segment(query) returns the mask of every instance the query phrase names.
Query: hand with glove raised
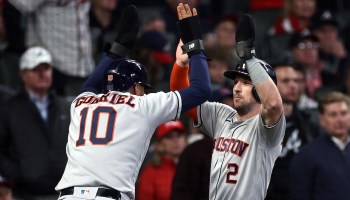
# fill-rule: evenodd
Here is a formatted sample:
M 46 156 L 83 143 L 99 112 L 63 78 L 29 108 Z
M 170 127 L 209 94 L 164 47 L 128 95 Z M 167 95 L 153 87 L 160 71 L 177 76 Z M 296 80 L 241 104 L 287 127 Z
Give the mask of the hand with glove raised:
M 200 24 L 199 19 L 196 8 L 191 9 L 188 4 L 183 5 L 185 4 L 180 3 L 177 8 L 177 10 L 179 21 L 177 24 L 178 31 L 181 39 L 184 44 L 182 47 L 183 53 L 187 53 L 189 57 L 190 57 L 195 54 L 199 53 L 204 50 L 204 47 L 202 37 L 202 33 Z
M 249 15 L 245 14 L 239 18 L 239 22 L 238 22 L 236 34 L 235 39 L 237 43 L 235 48 L 238 55 L 243 61 L 247 60 L 251 58 L 255 55 L 254 43 L 255 39 L 255 31 L 254 27 L 253 20 Z
M 120 21 L 118 27 L 116 36 L 114 42 L 110 43 L 107 43 L 105 47 L 105 51 L 109 57 L 117 59 L 118 58 L 125 58 L 130 50 L 132 49 L 135 43 L 138 32 L 139 27 L 138 26 L 138 11 L 136 6 L 134 5 L 128 5 L 123 11 L 123 13 Z

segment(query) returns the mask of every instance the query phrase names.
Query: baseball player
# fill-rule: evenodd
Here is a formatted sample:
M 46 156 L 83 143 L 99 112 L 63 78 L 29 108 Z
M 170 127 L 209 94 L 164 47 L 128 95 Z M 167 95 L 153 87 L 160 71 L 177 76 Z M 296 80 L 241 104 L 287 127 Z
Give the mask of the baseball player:
M 209 200 L 237 199 L 254 200 L 261 200 L 265 197 L 274 163 L 281 152 L 282 147 L 281 144 L 284 134 L 285 128 L 285 118 L 283 114 L 282 102 L 281 97 L 276 86 L 276 77 L 272 68 L 265 62 L 255 57 L 253 49 L 254 35 L 253 23 L 251 18 L 247 15 L 243 15 L 240 19 L 236 37 L 237 45 L 236 50 L 241 59 L 240 63 L 232 70 L 224 72 L 224 75 L 234 81 L 233 92 L 234 108 L 218 103 L 206 102 L 186 113 L 195 120 L 198 127 L 202 127 L 215 140 L 211 164 L 210 187 Z M 171 77 L 171 90 L 185 88 L 188 86 L 187 72 L 188 74 L 187 58 L 178 47 L 176 55 L 176 60 Z
M 178 119 L 181 113 L 197 106 L 206 101 L 210 96 L 211 87 L 207 64 L 203 49 L 200 27 L 196 9 L 191 10 L 189 6 L 181 3 L 177 6 L 179 19 L 178 26 L 181 39 L 186 42 L 184 46 L 190 58 L 191 74 L 191 86 L 185 89 L 167 93 L 161 92 L 144 95 L 144 89 L 151 87 L 148 82 L 145 67 L 136 61 L 123 58 L 134 42 L 137 34 L 133 25 L 137 23 L 137 9 L 134 5 L 126 8 L 114 43 L 109 46 L 108 55 L 99 65 L 85 83 L 81 94 L 71 103 L 71 121 L 67 146 L 67 152 L 68 160 L 64 174 L 55 189 L 61 193 L 59 199 L 71 200 L 76 199 L 135 199 L 135 182 L 149 145 L 151 137 L 157 127 L 164 122 Z M 104 86 L 108 92 L 101 93 Z

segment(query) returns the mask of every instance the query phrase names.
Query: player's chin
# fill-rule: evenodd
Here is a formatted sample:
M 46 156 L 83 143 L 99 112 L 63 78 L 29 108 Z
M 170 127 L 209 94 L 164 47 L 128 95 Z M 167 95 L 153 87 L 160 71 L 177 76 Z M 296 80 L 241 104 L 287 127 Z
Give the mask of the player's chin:
M 243 106 L 243 102 L 240 100 L 236 101 L 235 98 L 233 102 L 234 108 L 239 108 Z

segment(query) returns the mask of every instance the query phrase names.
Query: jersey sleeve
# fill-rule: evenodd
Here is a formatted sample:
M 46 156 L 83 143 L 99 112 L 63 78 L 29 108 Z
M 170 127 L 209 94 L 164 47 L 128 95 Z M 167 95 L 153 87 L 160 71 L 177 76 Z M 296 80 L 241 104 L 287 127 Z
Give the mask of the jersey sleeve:
M 205 129 L 210 137 L 215 138 L 217 138 L 219 133 L 215 132 L 216 129 L 217 131 L 217 126 L 221 124 L 225 121 L 227 120 L 231 120 L 236 113 L 236 111 L 231 107 L 227 105 L 221 103 L 213 102 L 206 102 L 204 103 L 198 107 L 198 111 L 197 116 L 198 114 L 197 124 L 195 124 L 196 127 L 200 127 Z
M 182 105 L 181 102 L 181 96 L 176 90 L 175 92 L 171 92 L 165 93 L 163 92 L 153 93 L 140 97 L 144 99 L 140 102 L 140 106 L 148 120 L 151 125 L 157 126 L 161 124 L 169 121 L 176 120 L 180 117 Z
M 272 147 L 274 147 L 281 144 L 284 136 L 286 127 L 286 122 L 284 114 L 283 116 L 282 114 L 278 122 L 274 125 L 273 126 L 269 126 L 265 125 L 263 119 L 261 115 L 259 115 L 258 124 L 258 131 L 261 136 L 264 140 L 266 145 Z
M 173 68 L 171 73 L 170 82 L 170 90 L 173 91 L 179 90 L 184 88 L 188 88 L 190 84 L 188 75 L 189 71 L 189 67 L 182 67 L 174 63 Z M 195 121 L 197 121 L 197 107 L 195 107 L 186 112 L 186 115 L 193 119 Z

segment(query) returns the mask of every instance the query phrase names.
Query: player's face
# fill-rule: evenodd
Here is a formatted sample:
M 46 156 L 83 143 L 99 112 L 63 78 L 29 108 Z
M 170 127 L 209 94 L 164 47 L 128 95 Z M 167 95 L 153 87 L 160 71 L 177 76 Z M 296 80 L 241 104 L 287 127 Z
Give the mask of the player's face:
M 179 157 L 183 150 L 186 146 L 187 145 L 186 138 L 185 134 L 176 130 L 174 130 L 162 137 L 159 141 L 159 149 L 160 149 L 162 154 L 165 155 L 175 158 Z
M 21 76 L 23 81 L 26 88 L 35 92 L 43 92 L 47 91 L 51 87 L 52 81 L 52 67 L 48 64 L 43 63 L 39 65 L 35 68 L 31 70 L 25 70 L 21 72 Z
M 350 129 L 350 112 L 349 108 L 345 102 L 333 102 L 335 103 L 331 103 L 324 106 L 324 113 L 320 115 L 320 122 L 328 134 L 338 137 L 346 136 L 348 133 Z
M 233 94 L 233 99 L 234 109 L 236 109 L 239 114 L 242 115 L 249 113 L 251 110 L 253 105 L 257 103 L 254 98 L 252 94 L 253 85 L 251 81 L 248 79 L 241 77 L 237 76 L 234 81 Z
M 296 71 L 290 66 L 283 66 L 285 67 L 280 67 L 275 70 L 275 71 L 277 78 L 278 84 L 277 86 L 282 98 L 285 103 L 293 103 L 297 102 L 300 96 L 299 85 L 299 77 Z

